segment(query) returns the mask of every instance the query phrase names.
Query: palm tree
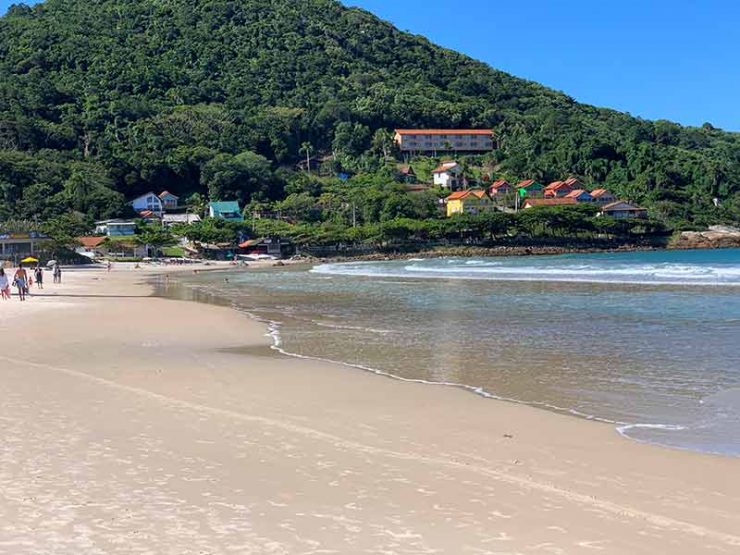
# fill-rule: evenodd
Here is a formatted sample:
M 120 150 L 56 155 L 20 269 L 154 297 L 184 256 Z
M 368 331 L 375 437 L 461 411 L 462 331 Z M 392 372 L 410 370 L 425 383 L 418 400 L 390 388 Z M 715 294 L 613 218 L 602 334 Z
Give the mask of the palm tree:
M 306 141 L 307 142 L 303 142 L 298 152 L 306 155 L 306 169 L 308 174 L 310 175 L 310 156 L 313 151 L 313 147 L 310 142 Z

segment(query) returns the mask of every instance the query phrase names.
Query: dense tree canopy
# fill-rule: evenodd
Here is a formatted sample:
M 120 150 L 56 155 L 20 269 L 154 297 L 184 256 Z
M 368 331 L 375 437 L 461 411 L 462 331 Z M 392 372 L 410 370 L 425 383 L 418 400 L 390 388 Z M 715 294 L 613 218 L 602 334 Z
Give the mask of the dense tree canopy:
M 52 218 L 72 209 L 98 218 L 122 209 L 123 199 L 152 189 L 236 198 L 243 202 L 283 199 L 287 179 L 280 169 L 316 153 L 332 151 L 343 165 L 357 171 L 376 171 L 390 154 L 388 131 L 396 127 L 471 127 L 495 129 L 497 150 L 484 161 L 499 175 L 550 180 L 571 174 L 608 186 L 621 195 L 652 207 L 666 221 L 698 224 L 737 220 L 740 209 L 740 136 L 711 127 L 687 128 L 665 121 L 650 122 L 613 111 L 580 104 L 565 95 L 509 75 L 397 29 L 362 10 L 345 8 L 334 0 L 49 0 L 31 7 L 16 4 L 0 21 L 0 217 Z M 418 215 L 425 207 L 410 208 L 392 197 L 369 205 L 377 220 Z M 301 199 L 292 197 L 290 210 L 301 210 Z

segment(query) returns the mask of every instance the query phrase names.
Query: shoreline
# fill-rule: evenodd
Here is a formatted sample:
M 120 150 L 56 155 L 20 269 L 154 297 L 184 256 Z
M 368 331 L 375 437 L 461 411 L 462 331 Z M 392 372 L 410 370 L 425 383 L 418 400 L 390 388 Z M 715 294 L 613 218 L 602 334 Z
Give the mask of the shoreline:
M 627 430 L 648 428 L 669 429 L 681 429 L 682 427 L 671 424 L 648 422 L 630 422 L 617 420 L 551 404 L 541 401 L 528 401 L 500 395 L 487 390 L 483 387 L 454 382 L 443 382 L 405 377 L 377 368 L 366 365 L 293 352 L 284 346 L 280 329 L 282 322 L 257 315 L 249 308 L 236 305 L 227 297 L 211 291 L 200 297 L 200 291 L 188 284 L 181 281 L 174 281 L 178 291 L 168 292 L 169 285 L 162 286 L 161 277 L 149 281 L 153 287 L 155 296 L 171 300 L 182 300 L 214 306 L 227 307 L 241 314 L 245 314 L 252 320 L 264 326 L 265 336 L 271 338 L 270 349 L 279 355 L 302 360 L 309 360 L 332 365 L 338 365 L 353 371 L 358 371 L 401 382 L 455 389 L 484 399 L 529 407 L 534 409 L 578 419 L 583 421 L 609 425 L 615 432 L 628 441 L 668 449 L 713 456 L 726 457 L 740 460 L 740 456 L 718 451 L 673 445 L 630 436 Z M 278 268 L 264 266 L 261 271 L 278 271 Z M 290 265 L 293 266 L 310 266 L 309 262 Z M 700 288 L 708 285 L 695 285 Z
M 45 310 L 22 315 L 31 330 L 46 330 L 44 351 L 32 350 L 35 338 L 6 326 L 0 339 L 5 367 L 0 385 L 7 401 L 0 409 L 0 417 L 14 465 L 0 467 L 0 482 L 8 493 L 0 503 L 4 541 L 19 553 L 48 551 L 55 544 L 59 553 L 129 553 L 139 549 L 183 553 L 233 551 L 238 544 L 243 552 L 307 553 L 320 549 L 348 553 L 374 552 L 415 553 L 427 550 L 453 554 L 498 551 L 534 552 L 537 544 L 571 553 L 599 547 L 611 553 L 703 552 L 733 553 L 740 545 L 740 485 L 730 478 L 740 471 L 738 460 L 642 444 L 619 436 L 611 427 L 512 403 L 495 403 L 452 388 L 431 388 L 347 370 L 345 366 L 260 354 L 270 344 L 261 325 L 234 309 L 154 297 L 142 278 L 163 273 L 156 270 L 136 273 L 118 269 L 111 273 L 81 272 L 72 279 L 76 296 L 64 300 L 69 310 Z M 36 516 L 24 511 L 21 500 L 40 488 L 58 500 L 39 507 Z M 83 536 L 55 527 L 60 515 L 88 531 Z M 100 523 L 125 509 L 129 516 L 103 527 Z M 80 496 L 100 499 L 88 509 L 73 500 Z M 81 344 L 96 346 L 81 359 Z M 72 447 L 83 439 L 85 450 Z

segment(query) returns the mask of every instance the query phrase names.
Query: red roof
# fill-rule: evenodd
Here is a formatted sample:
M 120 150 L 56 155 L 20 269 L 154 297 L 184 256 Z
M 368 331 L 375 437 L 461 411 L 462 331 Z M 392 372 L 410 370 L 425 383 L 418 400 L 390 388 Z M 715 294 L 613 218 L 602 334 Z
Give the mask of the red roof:
M 444 162 L 439 166 L 433 170 L 432 171 L 433 174 L 438 173 L 443 173 L 457 166 L 458 165 L 456 162 L 452 161 L 450 162 Z
M 545 187 L 545 190 L 550 191 L 559 189 L 566 185 L 566 183 L 562 181 L 554 181 Z
M 175 198 L 180 198 L 178 196 L 173 194 L 166 190 L 162 192 L 157 196 L 161 199 L 166 196 L 171 196 Z
M 396 129 L 395 132 L 401 135 L 415 134 L 436 135 L 486 135 L 491 136 L 493 135 L 493 131 L 489 129 Z
M 521 181 L 518 185 L 519 188 L 525 188 L 537 182 L 533 179 L 529 179 L 527 180 Z
M 576 189 L 565 195 L 565 198 L 573 198 L 575 199 L 585 193 L 590 195 L 591 194 L 582 189 Z
M 551 198 L 549 199 L 527 199 L 524 206 L 529 205 L 533 207 L 544 206 L 572 205 L 577 204 L 574 198 Z
M 510 184 L 505 180 L 497 180 L 492 183 L 491 187 L 497 189 L 501 187 L 510 187 Z
M 99 236 L 85 236 L 81 237 L 78 237 L 77 240 L 80 244 L 86 248 L 93 248 L 97 247 L 105 241 L 108 238 L 104 236 L 101 237 Z
M 577 186 L 581 185 L 581 183 L 579 179 L 572 177 L 567 178 L 564 183 L 570 186 Z
M 600 189 L 594 189 L 591 193 L 592 197 L 596 198 L 607 195 L 611 196 L 611 194 L 608 190 L 603 188 L 598 188 Z
M 475 196 L 480 199 L 484 198 L 486 195 L 485 191 L 481 190 L 468 190 L 464 191 L 460 191 L 454 192 L 447 197 L 446 200 L 460 200 L 465 198 L 470 195 Z

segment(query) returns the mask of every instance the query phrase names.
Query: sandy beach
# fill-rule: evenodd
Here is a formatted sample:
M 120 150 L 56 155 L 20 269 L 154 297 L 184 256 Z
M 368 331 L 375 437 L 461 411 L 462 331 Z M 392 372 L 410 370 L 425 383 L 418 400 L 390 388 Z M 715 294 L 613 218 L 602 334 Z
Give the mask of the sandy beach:
M 0 411 L 0 554 L 343 554 L 688 553 L 740 553 L 740 459 L 700 454 L 642 444 L 622 438 L 612 426 L 487 399 L 456 389 L 402 382 L 341 366 L 276 354 L 263 325 L 231 309 L 153 297 L 146 279 L 161 271 L 118 266 L 110 274 L 102 270 L 66 271 L 62 287 L 48 283 L 43 296 L 0 302 Z

